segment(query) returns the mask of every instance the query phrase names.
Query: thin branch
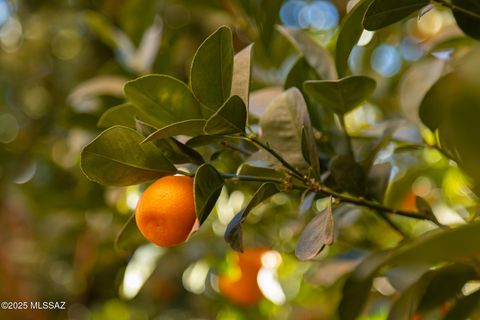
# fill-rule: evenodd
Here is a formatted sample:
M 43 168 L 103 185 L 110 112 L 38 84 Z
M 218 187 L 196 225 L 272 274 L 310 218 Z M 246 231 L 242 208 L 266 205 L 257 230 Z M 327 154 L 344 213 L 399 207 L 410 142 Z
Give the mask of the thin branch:
M 249 151 L 245 149 L 238 146 L 232 144 L 227 141 L 222 141 L 219 143 L 227 148 L 231 149 L 235 151 L 237 151 L 247 156 L 251 156 L 252 153 Z
M 256 138 L 256 137 L 252 136 L 248 136 L 247 139 L 255 144 L 268 152 L 285 166 L 292 174 L 293 175 L 301 180 L 304 180 L 304 175 L 295 168 L 289 163 L 279 154 L 273 149 L 269 146 Z

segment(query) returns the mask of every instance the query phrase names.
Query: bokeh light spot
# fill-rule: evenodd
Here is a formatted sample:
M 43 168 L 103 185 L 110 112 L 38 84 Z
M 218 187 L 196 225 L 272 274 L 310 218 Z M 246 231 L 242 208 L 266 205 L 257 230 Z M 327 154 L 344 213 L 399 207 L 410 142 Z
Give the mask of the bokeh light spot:
M 400 55 L 397 50 L 394 46 L 383 44 L 385 45 L 381 45 L 374 50 L 371 57 L 371 65 L 374 70 L 378 73 L 386 77 L 391 77 L 398 73 L 401 67 L 401 59 Z
M 4 114 L 0 114 L 0 143 L 9 143 L 13 141 L 17 137 L 19 130 L 19 125 L 16 118 L 12 115 L 8 113 Z

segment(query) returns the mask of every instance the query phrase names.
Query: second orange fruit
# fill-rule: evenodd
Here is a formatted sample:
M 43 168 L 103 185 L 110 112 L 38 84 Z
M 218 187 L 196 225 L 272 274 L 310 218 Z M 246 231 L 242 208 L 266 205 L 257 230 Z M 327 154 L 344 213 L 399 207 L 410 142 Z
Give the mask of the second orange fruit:
M 149 186 L 144 192 L 137 206 L 135 218 L 139 229 L 146 239 L 160 246 L 173 246 L 184 242 L 188 237 L 193 227 L 196 220 L 193 186 L 193 179 L 187 176 L 168 176 L 159 179 Z

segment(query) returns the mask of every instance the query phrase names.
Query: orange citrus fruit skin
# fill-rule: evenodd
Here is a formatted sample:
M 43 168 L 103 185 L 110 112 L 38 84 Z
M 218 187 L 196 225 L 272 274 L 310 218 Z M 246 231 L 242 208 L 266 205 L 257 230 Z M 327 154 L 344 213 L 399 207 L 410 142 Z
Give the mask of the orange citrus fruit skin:
M 196 220 L 193 187 L 193 179 L 187 176 L 168 176 L 159 179 L 149 186 L 144 192 L 137 206 L 135 219 L 138 227 L 141 232 L 146 239 L 160 246 L 173 246 L 184 242 L 188 237 L 193 227 Z
M 256 304 L 263 299 L 263 295 L 258 285 L 257 279 L 258 273 L 262 265 L 261 258 L 266 251 L 262 249 L 251 248 L 244 250 L 244 253 L 236 253 L 236 263 L 241 273 L 236 277 L 225 275 L 219 275 L 219 288 L 222 294 L 232 302 L 240 306 L 248 307 Z

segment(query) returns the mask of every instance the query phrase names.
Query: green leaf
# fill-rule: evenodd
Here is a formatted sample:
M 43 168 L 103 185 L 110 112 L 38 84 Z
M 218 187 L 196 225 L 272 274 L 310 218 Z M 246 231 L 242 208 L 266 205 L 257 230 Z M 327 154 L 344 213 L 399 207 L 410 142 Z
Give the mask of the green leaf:
M 463 264 L 452 264 L 441 268 L 435 271 L 431 280 L 427 287 L 418 307 L 419 312 L 430 310 L 437 307 L 458 295 L 466 282 L 475 278 L 476 274 L 475 270 L 473 267 Z
M 205 133 L 213 135 L 218 134 L 232 134 L 244 132 L 247 118 L 247 109 L 242 99 L 238 96 L 234 95 L 229 98 L 221 108 L 209 118 L 205 125 L 204 130 Z
M 466 34 L 471 37 L 475 39 L 480 40 L 480 5 L 478 1 L 472 0 L 452 0 L 452 4 L 454 7 L 452 8 L 453 14 L 458 25 L 462 30 Z M 464 11 L 471 12 L 468 14 Z M 458 10 L 462 8 L 464 10 Z
M 227 226 L 224 236 L 224 240 L 230 245 L 232 249 L 239 252 L 243 252 L 243 235 L 242 224 L 244 220 L 242 210 L 234 216 Z
M 363 260 L 351 274 L 347 279 L 344 285 L 342 298 L 338 307 L 338 311 L 340 320 L 355 320 L 362 311 L 367 301 L 374 278 L 379 269 L 381 268 L 390 257 L 391 251 L 382 251 L 371 255 Z
M 234 56 L 233 69 L 233 75 L 232 82 L 231 95 L 238 95 L 242 99 L 248 110 L 249 100 L 250 83 L 251 71 L 251 64 L 253 43 L 239 52 Z
M 233 70 L 233 52 L 232 35 L 231 30 L 227 27 L 223 26 L 217 30 L 204 41 L 198 49 L 193 59 L 190 74 L 190 85 L 195 95 L 201 103 L 215 110 L 219 108 L 227 99 L 230 95 L 231 91 Z
M 201 225 L 206 220 L 214 207 L 224 184 L 224 180 L 214 167 L 208 164 L 204 164 L 197 169 L 194 180 L 195 195 L 194 196 L 196 212 L 198 219 Z
M 201 119 L 191 119 L 171 124 L 157 130 L 148 135 L 142 143 L 158 139 L 163 139 L 178 135 L 183 135 L 192 136 L 203 133 L 203 128 L 206 122 L 205 120 Z
M 355 160 L 351 155 L 336 155 L 331 161 L 329 167 L 332 176 L 335 181 L 336 185 L 343 191 L 349 192 L 354 195 L 364 195 L 366 190 L 366 178 L 365 173 L 363 169 Z
M 342 22 L 336 44 L 336 65 L 337 71 L 340 77 L 346 76 L 348 67 L 348 59 L 353 48 L 358 42 L 364 29 L 363 26 L 363 20 L 365 13 L 373 0 L 362 0 L 353 7 L 344 18 Z
M 153 142 L 160 150 L 164 156 L 172 162 L 176 164 L 188 163 L 203 164 L 205 161 L 201 155 L 198 152 L 182 143 L 172 137 L 168 138 L 154 140 Z M 150 135 L 156 131 L 153 127 L 139 120 L 136 120 L 137 131 L 144 135 Z M 145 144 L 145 140 L 141 142 Z
M 81 167 L 86 176 L 91 180 L 105 185 L 122 186 L 137 184 L 159 178 L 168 175 L 174 174 L 177 170 L 168 159 L 166 159 L 162 152 L 151 143 L 140 144 L 144 137 L 134 130 L 126 127 L 118 126 L 114 126 L 104 131 L 81 151 Z
M 135 214 L 132 214 L 127 221 L 123 226 L 115 239 L 115 246 L 118 251 L 128 251 L 136 249 L 138 245 L 145 242 L 145 238 L 143 237 L 136 224 L 135 218 Z
M 464 259 L 477 255 L 480 250 L 480 242 L 477 240 L 480 233 L 480 223 L 474 223 L 448 230 L 435 230 L 421 236 L 412 241 L 407 245 L 396 253 L 388 263 L 392 265 L 414 262 L 426 262 L 432 264 L 446 262 L 462 261 Z M 437 249 L 442 247 L 442 251 Z
M 407 17 L 430 3 L 430 0 L 399 0 L 395 1 L 375 0 L 368 8 L 363 21 L 364 28 L 372 31 L 377 30 L 397 22 Z
M 284 157 L 288 162 L 301 170 L 310 167 L 303 157 L 302 148 L 302 131 L 304 127 L 310 126 L 310 122 L 304 99 L 300 92 L 297 88 L 290 88 L 271 102 L 267 107 L 260 121 L 260 125 L 262 130 L 262 137 L 270 146 Z
M 303 261 L 312 259 L 322 251 L 325 246 L 333 244 L 334 240 L 334 222 L 332 208 L 332 198 L 330 198 L 330 202 L 326 209 L 325 209 L 311 220 L 304 229 L 299 239 L 295 248 L 295 254 L 298 259 Z
M 471 313 L 476 310 L 480 309 L 480 290 L 479 290 L 471 294 L 458 300 L 456 304 L 452 308 L 445 316 L 444 320 L 461 320 L 474 319 L 470 317 Z
M 189 88 L 182 82 L 172 77 L 164 75 L 147 75 L 128 82 L 126 83 L 124 88 L 125 94 L 130 103 L 155 120 L 158 127 L 161 127 L 186 120 L 203 118 L 201 106 L 195 98 Z
M 230 244 L 233 250 L 243 252 L 243 245 L 241 241 L 242 237 L 241 225 L 245 220 L 250 212 L 258 205 L 262 202 L 280 191 L 276 184 L 270 183 L 263 183 L 259 188 L 252 197 L 252 198 L 244 209 L 239 212 L 230 222 L 227 227 L 224 237 L 226 242 Z
M 473 178 L 476 185 L 476 193 L 480 195 L 480 168 L 478 164 L 480 160 L 480 149 L 477 144 L 480 139 L 480 127 L 477 122 L 480 117 L 480 90 L 478 90 L 478 75 L 480 71 L 480 49 L 474 48 L 464 58 L 460 60 L 455 71 L 439 79 L 426 94 L 419 109 L 420 118 L 433 132 L 437 132 L 438 143 L 442 149 L 456 159 L 462 169 Z
M 240 165 L 237 171 L 238 176 L 239 175 L 254 176 L 262 178 L 268 178 L 283 179 L 285 178 L 285 174 L 280 171 L 275 169 L 256 166 L 251 165 L 246 163 Z
M 305 93 L 303 86 L 303 83 L 308 80 L 319 80 L 320 78 L 316 72 L 308 63 L 304 56 L 302 54 L 297 60 L 292 67 L 287 75 L 284 85 L 284 89 L 288 89 L 292 87 L 295 87 L 299 89 L 304 97 L 307 105 L 308 111 L 312 121 L 312 125 L 317 128 L 321 128 L 323 123 L 329 120 L 333 117 L 331 112 L 320 107 L 316 102 L 311 100 Z
M 405 290 L 395 302 L 391 308 L 388 316 L 388 320 L 399 320 L 412 319 L 421 299 L 425 292 L 427 287 L 432 279 L 434 275 L 434 271 L 429 271 L 422 275 L 419 280 Z
M 98 122 L 97 126 L 101 128 L 107 128 L 116 125 L 120 125 L 134 129 L 135 127 L 135 118 L 137 115 L 137 109 L 133 105 L 126 103 L 110 108 L 103 113 Z
M 277 26 L 278 30 L 303 54 L 308 64 L 314 68 L 321 79 L 337 79 L 337 75 L 334 61 L 329 52 L 307 34 L 304 30 L 296 29 L 291 29 L 281 26 Z
M 321 80 L 307 81 L 303 84 L 306 91 L 311 97 L 319 102 L 323 106 L 340 115 L 343 115 L 352 110 L 369 97 L 374 91 L 376 87 L 376 82 L 372 78 L 365 76 L 351 76 L 336 80 Z

